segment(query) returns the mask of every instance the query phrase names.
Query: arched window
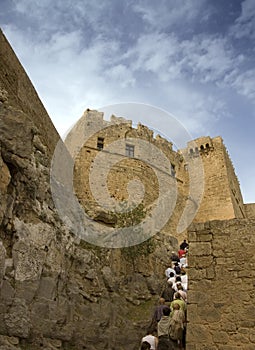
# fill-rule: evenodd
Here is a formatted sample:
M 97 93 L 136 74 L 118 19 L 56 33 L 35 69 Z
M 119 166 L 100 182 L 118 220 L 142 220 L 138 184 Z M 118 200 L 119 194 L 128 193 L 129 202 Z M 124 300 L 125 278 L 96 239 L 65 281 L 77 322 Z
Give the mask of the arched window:
M 200 147 L 201 150 L 204 150 L 204 146 L 202 144 Z

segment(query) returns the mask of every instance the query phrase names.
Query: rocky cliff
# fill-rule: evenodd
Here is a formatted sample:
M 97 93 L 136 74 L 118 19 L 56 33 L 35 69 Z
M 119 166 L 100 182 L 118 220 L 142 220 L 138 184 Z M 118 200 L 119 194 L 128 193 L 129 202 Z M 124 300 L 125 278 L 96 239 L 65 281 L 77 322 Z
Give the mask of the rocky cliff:
M 0 349 L 98 349 L 125 349 L 129 350 L 137 349 L 140 338 L 144 333 L 164 277 L 164 270 L 168 264 L 169 251 L 177 244 L 177 239 L 159 235 L 138 246 L 122 249 L 106 249 L 91 245 L 81 240 L 68 229 L 61 221 L 52 199 L 50 184 L 50 168 L 52 156 L 59 137 L 30 81 L 4 36 L 0 32 L 0 285 Z

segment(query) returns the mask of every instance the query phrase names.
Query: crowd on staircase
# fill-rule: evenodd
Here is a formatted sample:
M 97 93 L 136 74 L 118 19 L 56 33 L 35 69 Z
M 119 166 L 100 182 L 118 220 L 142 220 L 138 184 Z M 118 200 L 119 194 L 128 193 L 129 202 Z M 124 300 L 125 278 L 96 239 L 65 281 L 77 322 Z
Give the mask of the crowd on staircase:
M 187 295 L 188 277 L 186 269 L 188 265 L 187 258 L 189 245 L 185 239 L 180 245 L 178 253 L 172 252 L 171 259 L 171 266 L 165 270 L 166 280 L 165 285 L 163 286 L 158 305 L 155 308 L 150 325 L 148 328 L 147 333 L 141 340 L 140 350 L 184 350 L 186 342 L 186 327 L 187 305 Z

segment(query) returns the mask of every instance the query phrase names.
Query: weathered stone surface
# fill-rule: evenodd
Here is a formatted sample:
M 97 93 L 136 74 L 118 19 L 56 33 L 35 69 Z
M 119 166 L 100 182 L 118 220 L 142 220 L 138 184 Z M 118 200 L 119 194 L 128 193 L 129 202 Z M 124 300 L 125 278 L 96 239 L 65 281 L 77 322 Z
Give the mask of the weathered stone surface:
M 5 323 L 7 330 L 10 335 L 23 338 L 27 338 L 29 336 L 29 332 L 31 327 L 28 307 L 27 306 L 25 302 L 25 300 L 15 298 L 10 308 L 9 312 L 5 316 Z
M 204 349 L 210 348 L 212 343 L 219 349 L 252 349 L 254 341 L 254 322 L 255 317 L 254 298 L 254 271 L 255 265 L 251 265 L 249 270 L 247 264 L 247 258 L 252 260 L 255 240 L 253 233 L 255 228 L 255 219 L 233 220 L 221 222 L 212 222 L 210 228 L 213 236 L 211 253 L 207 256 L 200 255 L 190 256 L 189 277 L 192 281 L 188 295 L 188 344 L 187 348 Z M 203 246 L 205 240 L 199 241 L 203 234 L 199 234 L 199 227 L 192 226 L 192 242 L 190 242 L 190 252 L 197 252 L 198 248 Z M 211 260 L 211 265 L 203 269 L 202 266 Z M 211 336 L 206 338 L 202 331 Z M 197 330 L 201 331 L 201 334 L 196 334 Z M 203 275 L 202 271 L 206 271 L 206 275 Z
M 2 241 L 0 241 L 0 289 L 2 285 L 2 281 L 5 274 L 5 263 L 6 251 L 3 245 Z

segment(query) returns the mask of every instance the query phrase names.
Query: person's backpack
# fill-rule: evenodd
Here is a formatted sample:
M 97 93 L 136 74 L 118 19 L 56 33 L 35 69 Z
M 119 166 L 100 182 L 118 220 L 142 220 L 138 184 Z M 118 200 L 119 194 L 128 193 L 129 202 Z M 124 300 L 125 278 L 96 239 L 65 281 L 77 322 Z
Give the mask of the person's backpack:
M 171 319 L 170 322 L 169 333 L 169 337 L 174 340 L 177 340 L 182 338 L 183 327 L 183 323 L 180 321 L 173 319 Z
M 181 270 L 180 266 L 174 266 L 174 269 L 177 275 L 180 275 L 181 274 Z

